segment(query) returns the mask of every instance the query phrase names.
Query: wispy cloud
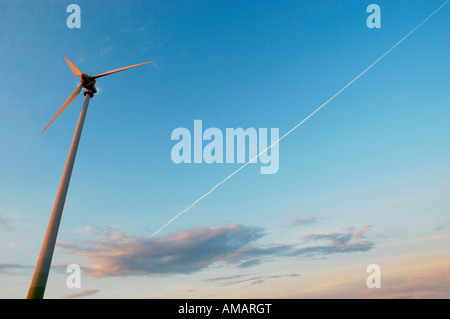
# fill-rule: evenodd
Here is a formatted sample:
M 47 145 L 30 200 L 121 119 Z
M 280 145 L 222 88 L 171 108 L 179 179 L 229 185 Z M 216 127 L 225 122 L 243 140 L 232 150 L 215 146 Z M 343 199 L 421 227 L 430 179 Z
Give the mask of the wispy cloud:
M 16 272 L 12 270 L 14 270 L 26 268 L 28 268 L 27 266 L 19 265 L 21 264 L 9 263 L 1 263 L 0 266 L 0 274 L 10 275 L 14 275 L 19 274 Z
M 8 243 L 7 242 L 7 246 L 13 249 L 14 249 L 18 250 L 22 248 L 22 246 L 18 244 L 16 244 L 12 242 Z
M 19 270 L 26 270 L 28 274 L 28 269 L 34 269 L 36 265 L 26 265 L 15 263 L 0 263 L 0 274 L 11 275 L 19 275 L 24 274 Z M 54 264 L 56 265 L 51 265 L 51 272 L 66 273 L 67 267 L 68 264 Z M 19 249 L 23 248 L 19 246 L 18 248 L 13 247 L 11 248 Z M 11 246 L 12 242 L 7 246 Z
M 210 278 L 203 280 L 206 282 L 212 282 L 228 280 L 234 279 L 242 277 L 242 275 L 231 275 L 233 276 L 218 277 Z
M 321 245 L 309 245 L 305 247 L 294 250 L 296 255 L 306 255 L 310 256 L 317 255 L 325 255 L 337 253 L 346 253 L 366 251 L 374 248 L 374 242 L 367 240 L 360 240 L 364 238 L 365 234 L 371 227 L 371 225 L 364 225 L 361 229 L 354 231 L 351 230 L 344 233 L 334 233 L 336 232 L 321 234 L 309 234 L 304 237 L 305 242 L 309 244 L 312 242 L 326 241 L 326 243 Z
M 299 226 L 307 224 L 312 224 L 318 222 L 319 218 L 320 217 L 314 216 L 303 216 L 301 217 L 294 217 L 284 224 L 283 223 L 283 227 L 288 228 Z
M 271 279 L 276 279 L 289 277 L 291 278 L 301 276 L 297 273 L 289 273 L 291 274 L 271 275 L 250 276 L 246 275 L 238 275 L 226 277 L 222 277 L 212 278 L 204 280 L 206 282 L 210 282 L 219 283 L 219 286 L 226 286 L 250 282 L 251 285 L 260 284 L 267 281 Z
M 114 50 L 114 46 L 110 45 L 107 45 L 107 46 L 101 49 L 99 54 L 101 55 L 99 56 L 104 56 L 109 54 L 113 52 Z
M 344 269 L 333 269 L 333 271 L 324 270 L 314 275 L 321 280 L 313 280 L 306 282 L 302 290 L 294 291 L 290 294 L 283 296 L 290 298 L 373 298 L 394 299 L 417 298 L 421 299 L 428 298 L 435 298 L 448 299 L 450 295 L 450 279 L 448 275 L 450 264 L 447 251 L 422 252 L 419 259 L 417 253 L 397 255 L 379 259 L 378 262 L 381 267 L 381 288 L 371 289 L 365 285 L 365 277 L 360 274 L 365 271 L 365 265 L 359 264 L 347 264 Z M 337 272 L 340 276 L 334 276 Z M 435 243 L 440 240 L 436 238 Z M 312 275 L 307 278 L 312 279 Z
M 84 290 L 80 292 L 75 294 L 67 295 L 63 298 L 67 299 L 72 299 L 77 298 L 84 297 L 96 294 L 99 290 L 95 289 L 91 289 L 93 290 Z
M 242 268 L 248 268 L 274 258 L 285 257 L 297 257 L 366 251 L 374 247 L 374 242 L 360 239 L 368 227 L 353 232 L 343 233 L 313 234 L 305 236 L 303 243 L 291 244 L 258 244 L 257 241 L 265 236 L 263 228 L 246 226 L 238 224 L 231 224 L 219 227 L 196 228 L 172 233 L 158 238 L 134 236 L 122 230 L 107 226 L 86 228 L 82 230 L 88 238 L 80 243 L 58 242 L 58 247 L 64 252 L 78 255 L 86 261 L 87 265 L 85 275 L 98 277 L 111 276 L 189 274 L 199 271 L 215 263 L 229 264 Z M 320 240 L 326 240 L 323 245 L 310 245 Z
M 12 229 L 11 224 L 11 223 L 10 219 L 7 218 L 1 215 L 0 216 L 0 229 L 10 230 Z
M 372 225 L 364 225 L 361 229 L 357 231 L 353 234 L 353 238 L 358 239 L 363 238 L 365 237 L 365 233 L 371 229 L 372 227 Z
M 448 281 L 446 282 L 441 282 L 423 283 L 416 285 L 395 287 L 391 288 L 384 289 L 380 291 L 372 291 L 366 294 L 362 294 L 362 296 L 370 298 L 398 299 L 436 299 L 434 298 L 443 299 L 447 299 L 450 297 L 449 290 L 450 286 Z

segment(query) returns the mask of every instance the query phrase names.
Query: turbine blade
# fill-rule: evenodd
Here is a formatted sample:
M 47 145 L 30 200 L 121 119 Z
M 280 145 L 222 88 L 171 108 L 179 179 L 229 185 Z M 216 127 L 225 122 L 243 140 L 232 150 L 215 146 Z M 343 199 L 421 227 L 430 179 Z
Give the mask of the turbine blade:
M 63 56 L 69 66 L 73 72 L 76 76 L 81 76 L 82 74 L 82 73 L 69 59 L 65 56 Z
M 149 61 L 151 62 L 146 62 L 130 66 L 120 68 L 116 69 L 100 74 L 94 76 L 95 79 L 101 77 L 114 73 L 122 71 L 128 69 L 143 65 L 148 64 L 153 62 L 155 61 Z
M 72 93 L 66 101 L 54 116 L 41 133 L 42 135 L 45 131 L 50 125 L 64 110 L 74 99 L 78 96 L 82 89 L 83 83 L 80 83 L 73 93 Z

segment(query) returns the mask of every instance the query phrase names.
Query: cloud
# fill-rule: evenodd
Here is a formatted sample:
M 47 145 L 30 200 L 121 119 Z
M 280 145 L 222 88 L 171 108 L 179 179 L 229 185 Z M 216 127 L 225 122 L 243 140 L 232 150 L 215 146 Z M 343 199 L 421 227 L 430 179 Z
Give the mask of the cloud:
M 18 250 L 22 248 L 22 246 L 18 244 L 16 244 L 12 242 L 8 243 L 7 242 L 7 246 L 13 249 L 14 249 Z
M 0 274 L 11 275 L 17 275 L 24 274 L 20 271 L 25 269 L 28 275 L 30 269 L 34 270 L 35 269 L 35 265 L 25 265 L 14 263 L 0 263 Z M 67 264 L 65 265 L 59 264 L 61 265 L 51 265 L 51 272 L 61 272 L 65 273 L 67 268 Z
M 233 276 L 218 277 L 206 279 L 203 281 L 210 282 L 221 281 L 226 280 L 235 279 L 243 276 L 241 275 L 231 275 Z
M 292 245 L 278 244 L 272 244 L 270 245 L 262 245 L 258 246 L 254 245 L 246 247 L 241 248 L 237 250 L 233 253 L 227 256 L 224 261 L 235 264 L 239 267 L 245 268 L 257 265 L 263 262 L 266 257 L 286 256 L 292 251 L 293 247 Z
M 1 263 L 0 266 L 0 274 L 11 275 L 16 275 L 17 273 L 10 270 L 15 269 L 19 269 L 28 268 L 27 266 L 19 265 L 21 264 L 9 263 Z
M 302 255 L 310 256 L 319 255 L 325 255 L 337 253 L 346 253 L 368 251 L 374 247 L 374 242 L 367 240 L 360 240 L 371 227 L 371 225 L 364 225 L 361 229 L 354 231 L 351 230 L 345 233 L 339 233 L 311 234 L 304 236 L 304 241 L 307 243 L 316 242 L 324 240 L 328 243 L 320 245 L 309 245 L 305 247 L 297 249 L 292 253 L 297 256 Z
M 199 270 L 219 261 L 232 262 L 240 262 L 247 249 L 250 255 L 259 253 L 250 248 L 252 243 L 264 235 L 260 228 L 246 226 L 235 224 L 231 224 L 221 227 L 199 228 L 169 234 L 159 238 L 151 237 L 147 238 L 132 236 L 125 232 L 115 228 L 107 227 L 91 228 L 89 231 L 91 239 L 79 244 L 59 242 L 58 246 L 68 253 L 75 253 L 87 261 L 91 266 L 88 270 L 89 275 L 99 277 L 121 275 L 144 275 L 188 274 Z
M 439 231 L 447 229 L 450 225 L 450 223 L 445 223 L 444 224 L 440 224 L 440 225 L 435 227 L 434 229 L 433 227 L 433 231 Z
M 290 273 L 292 274 L 270 275 L 253 276 L 243 275 L 238 275 L 225 277 L 221 277 L 206 279 L 203 281 L 208 282 L 218 282 L 220 286 L 226 286 L 238 284 L 243 283 L 250 282 L 251 285 L 259 284 L 271 279 L 288 278 L 298 277 L 301 275 L 296 273 Z
M 86 275 L 98 277 L 113 276 L 148 275 L 190 274 L 201 270 L 213 264 L 230 264 L 242 268 L 249 268 L 271 259 L 282 257 L 297 257 L 366 251 L 374 247 L 373 242 L 366 240 L 361 240 L 364 234 L 370 227 L 366 226 L 354 232 L 340 233 L 311 234 L 304 237 L 303 243 L 297 244 L 258 244 L 257 241 L 265 236 L 263 229 L 258 227 L 251 227 L 238 224 L 230 224 L 219 227 L 196 228 L 173 233 L 160 237 L 149 237 L 135 236 L 114 227 L 103 226 L 99 227 L 87 227 L 81 230 L 88 238 L 78 243 L 62 242 L 58 241 L 58 249 L 62 249 L 63 253 L 75 254 L 85 260 L 88 267 L 83 266 Z M 326 241 L 320 245 L 310 245 L 320 241 Z
M 399 299 L 446 299 L 450 298 L 449 289 L 449 282 L 436 282 L 434 283 L 424 283 L 419 285 L 411 286 L 398 287 L 388 288 L 383 288 L 382 291 L 377 290 L 369 292 L 361 295 L 368 298 Z M 442 276 L 440 279 L 442 280 Z
M 246 268 L 254 266 L 259 264 L 263 261 L 260 259 L 254 259 L 250 260 L 243 262 L 242 263 L 237 266 L 241 268 Z
M 72 299 L 82 297 L 88 296 L 96 294 L 99 290 L 93 289 L 91 290 L 85 290 L 81 292 L 76 294 L 67 295 L 63 298 L 68 299 Z
M 302 225 L 315 223 L 318 221 L 319 217 L 315 216 L 306 216 L 304 217 L 294 217 L 284 224 L 283 227 L 288 228 L 290 228 Z
M 364 238 L 365 233 L 372 228 L 372 225 L 364 225 L 361 229 L 355 232 L 353 236 L 355 239 Z

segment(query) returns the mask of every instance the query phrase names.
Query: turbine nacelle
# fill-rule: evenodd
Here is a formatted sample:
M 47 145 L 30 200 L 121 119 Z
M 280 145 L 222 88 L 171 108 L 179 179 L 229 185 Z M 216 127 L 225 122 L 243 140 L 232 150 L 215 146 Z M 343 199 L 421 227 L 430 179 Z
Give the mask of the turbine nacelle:
M 95 77 L 93 76 L 87 75 L 86 73 L 82 73 L 80 77 L 81 81 L 83 84 L 83 86 L 82 87 L 94 94 L 97 93 L 97 90 L 95 86 L 96 82 Z

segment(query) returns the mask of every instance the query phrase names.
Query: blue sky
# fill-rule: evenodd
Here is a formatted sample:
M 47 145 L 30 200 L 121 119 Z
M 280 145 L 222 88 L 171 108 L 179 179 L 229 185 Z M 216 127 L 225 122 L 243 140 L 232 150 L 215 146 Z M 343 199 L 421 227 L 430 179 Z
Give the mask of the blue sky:
M 46 6 L 28 1 L 3 2 L 0 14 L 0 85 L 0 298 L 23 298 L 27 294 L 83 99 L 79 96 L 42 136 L 40 132 L 79 82 L 61 56 L 66 55 L 85 73 L 96 74 L 123 66 L 154 60 L 151 64 L 97 80 L 98 94 L 91 100 L 64 211 L 46 295 L 53 298 L 78 297 L 104 298 L 273 297 L 449 297 L 448 269 L 450 166 L 448 4 L 360 79 L 280 143 L 278 173 L 271 175 L 259 175 L 259 164 L 249 165 L 153 238 L 151 234 L 240 166 L 236 164 L 174 164 L 170 156 L 172 147 L 171 132 L 180 126 L 193 130 L 194 119 L 202 119 L 204 128 L 277 128 L 284 134 L 347 84 L 445 1 L 376 1 L 381 9 L 382 28 L 368 29 L 366 8 L 372 1 L 300 1 L 217 1 L 76 1 L 81 9 L 81 29 L 68 29 L 66 7 L 74 1 L 46 1 Z M 65 267 L 69 263 L 78 263 L 83 269 L 82 289 L 67 289 Z M 379 263 L 383 277 L 382 289 L 365 289 L 366 266 Z

